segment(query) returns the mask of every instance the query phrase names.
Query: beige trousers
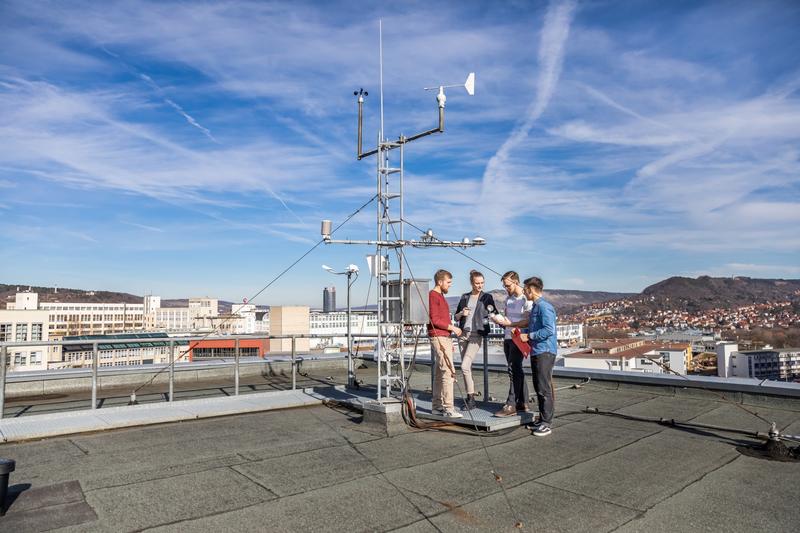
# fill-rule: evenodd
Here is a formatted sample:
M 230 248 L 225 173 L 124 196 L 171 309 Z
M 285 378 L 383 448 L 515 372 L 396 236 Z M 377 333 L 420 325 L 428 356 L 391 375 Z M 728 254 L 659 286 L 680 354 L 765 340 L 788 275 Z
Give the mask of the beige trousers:
M 461 356 L 461 369 L 463 376 L 466 390 L 466 394 L 475 394 L 474 382 L 472 376 L 472 364 L 477 353 L 481 347 L 483 339 L 479 334 L 472 333 L 467 337 L 463 337 L 459 338 L 459 345 Z
M 432 399 L 432 408 L 435 410 L 452 410 L 454 407 L 453 385 L 455 380 L 455 371 L 453 363 L 453 345 L 452 340 L 448 337 L 441 337 L 437 336 L 430 338 L 432 351 L 435 355 L 435 368 Z

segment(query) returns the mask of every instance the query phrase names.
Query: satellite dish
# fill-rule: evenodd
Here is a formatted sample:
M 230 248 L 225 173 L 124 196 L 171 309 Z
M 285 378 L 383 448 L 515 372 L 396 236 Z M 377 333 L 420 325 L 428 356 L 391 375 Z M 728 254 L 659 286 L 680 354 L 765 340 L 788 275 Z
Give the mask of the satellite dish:
M 464 86 L 467 92 L 470 96 L 474 96 L 475 72 L 470 72 L 464 85 Z

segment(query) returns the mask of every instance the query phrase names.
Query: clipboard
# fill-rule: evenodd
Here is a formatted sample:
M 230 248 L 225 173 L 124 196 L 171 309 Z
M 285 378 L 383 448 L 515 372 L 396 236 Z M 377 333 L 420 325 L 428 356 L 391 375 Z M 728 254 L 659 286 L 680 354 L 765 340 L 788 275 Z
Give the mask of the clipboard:
M 526 342 L 522 341 L 521 337 L 521 333 L 518 327 L 512 330 L 512 340 L 522 354 L 525 359 L 530 355 L 531 349 L 530 345 Z

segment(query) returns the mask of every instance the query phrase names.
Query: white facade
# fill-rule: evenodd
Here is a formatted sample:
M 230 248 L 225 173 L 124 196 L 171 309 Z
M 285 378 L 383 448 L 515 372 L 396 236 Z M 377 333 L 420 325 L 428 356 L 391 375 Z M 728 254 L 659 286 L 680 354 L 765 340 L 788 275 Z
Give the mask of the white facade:
M 142 331 L 144 327 L 143 314 L 144 304 L 114 303 L 96 303 L 39 302 L 37 293 L 25 292 L 17 293 L 15 302 L 7 304 L 7 310 L 44 310 L 49 313 L 48 326 L 49 338 L 55 339 L 68 335 L 92 335 L 111 334 L 132 331 Z
M 578 342 L 583 340 L 584 334 L 583 323 L 571 323 L 567 324 L 556 324 L 558 342 L 563 343 Z
M 51 363 L 50 368 L 84 368 L 92 366 L 93 358 L 93 343 L 98 342 L 98 367 L 114 367 L 149 364 L 169 364 L 170 338 L 163 334 L 142 334 L 140 338 L 132 339 L 124 344 L 114 344 L 106 342 L 115 336 L 104 338 L 85 337 L 87 344 L 66 346 L 64 350 L 64 361 L 60 363 Z M 176 340 L 173 346 L 174 357 L 176 360 L 187 346 L 187 342 Z M 79 338 L 73 340 L 85 340 Z
M 631 339 L 626 341 L 617 341 L 595 345 L 591 350 L 567 354 L 563 356 L 564 366 L 570 368 L 585 368 L 603 370 L 628 371 L 647 373 L 677 373 L 685 376 L 687 372 L 687 361 L 691 353 L 691 345 L 675 345 L 654 343 L 638 339 Z
M 718 377 L 729 377 L 740 374 L 733 374 L 732 363 L 732 355 L 738 351 L 738 344 L 730 342 L 719 342 L 716 346 Z M 740 370 L 741 364 L 737 363 L 737 370 Z
M 314 335 L 336 335 L 333 338 L 310 339 L 310 348 L 314 349 L 334 346 L 347 347 L 347 312 L 333 312 L 329 313 L 314 311 L 309 314 L 309 334 Z M 366 313 L 354 311 L 351 315 L 351 335 L 364 334 L 377 335 L 377 312 Z M 359 340 L 355 336 L 354 341 Z
M 161 307 L 160 298 L 155 296 L 146 296 L 144 306 L 148 311 L 145 318 L 147 330 L 151 331 L 186 332 L 211 331 L 216 318 L 219 316 L 217 299 L 207 298 L 193 298 L 189 300 L 188 307 Z
M 729 364 L 731 375 L 739 377 L 788 381 L 800 378 L 800 348 L 788 348 L 786 349 L 766 349 L 741 352 L 734 352 L 730 355 Z
M 49 312 L 44 310 L 24 309 L 0 310 L 0 342 L 32 342 L 49 340 Z M 52 356 L 53 348 L 46 346 L 27 346 L 23 347 L 8 347 L 7 352 L 8 371 L 46 370 L 49 360 Z

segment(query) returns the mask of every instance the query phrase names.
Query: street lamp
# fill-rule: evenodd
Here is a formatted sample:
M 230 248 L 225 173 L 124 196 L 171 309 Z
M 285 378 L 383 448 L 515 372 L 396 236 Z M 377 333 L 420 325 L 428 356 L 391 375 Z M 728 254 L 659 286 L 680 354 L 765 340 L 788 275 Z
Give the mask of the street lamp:
M 358 276 L 359 270 L 358 266 L 351 264 L 342 272 L 337 272 L 332 268 L 326 265 L 322 265 L 323 269 L 332 274 L 339 275 L 347 275 L 347 337 L 348 359 L 348 387 L 354 387 L 355 383 L 355 377 L 353 360 L 352 347 L 351 322 L 351 289 L 352 285 L 356 280 Z M 356 279 L 352 279 L 354 274 Z

